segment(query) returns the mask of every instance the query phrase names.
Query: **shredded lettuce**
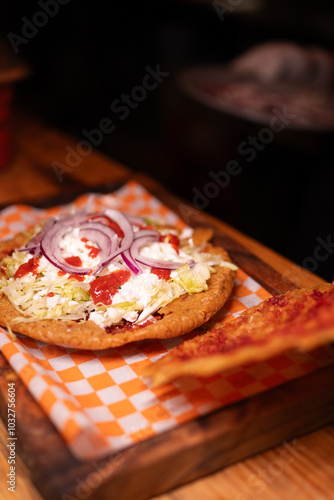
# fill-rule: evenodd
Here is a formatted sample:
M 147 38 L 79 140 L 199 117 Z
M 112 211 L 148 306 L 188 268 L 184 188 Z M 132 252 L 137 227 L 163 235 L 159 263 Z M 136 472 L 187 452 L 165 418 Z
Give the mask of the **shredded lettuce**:
M 11 278 L 15 273 L 18 268 L 22 264 L 26 261 L 26 252 L 19 252 L 15 250 L 14 250 L 11 256 L 7 256 L 2 260 L 1 265 L 2 266 L 6 269 L 6 274 L 8 278 Z
M 9 323 L 6 323 L 6 326 L 8 333 L 13 340 L 16 340 L 17 337 L 16 336 L 13 332 L 11 327 Z
M 171 275 L 172 279 L 181 286 L 187 293 L 192 294 L 207 290 L 208 288 L 207 281 L 210 277 L 210 270 L 208 265 L 203 263 L 197 263 L 191 268 L 187 262 L 174 272 Z
M 85 318 L 85 311 L 91 301 L 89 291 L 89 284 L 78 282 L 75 280 L 68 280 L 66 276 L 59 277 L 55 277 L 51 280 L 46 280 L 42 273 L 35 276 L 29 274 L 19 279 L 10 278 L 9 280 L 2 279 L 0 283 L 0 292 L 5 294 L 18 312 L 27 316 L 31 316 L 31 320 L 38 319 L 71 319 L 76 319 Z M 21 322 L 21 317 L 17 319 Z
M 185 293 L 193 294 L 208 290 L 207 282 L 212 273 L 216 272 L 215 267 L 220 266 L 236 269 L 235 265 L 223 260 L 219 254 L 211 254 L 194 245 L 188 233 L 184 241 L 181 245 L 178 256 L 168 243 L 159 244 L 163 254 L 161 258 L 167 259 L 172 258 L 174 253 L 176 259 L 187 262 L 171 273 L 171 279 L 167 281 L 159 278 L 144 266 L 144 272 L 138 275 L 133 275 L 130 280 L 121 286 L 113 298 L 112 304 L 94 303 L 90 294 L 90 282 L 95 277 L 86 275 L 84 282 L 79 281 L 66 274 L 59 276 L 58 269 L 41 256 L 37 275 L 30 273 L 20 278 L 14 279 L 15 272 L 21 265 L 29 260 L 33 256 L 28 252 L 13 251 L 12 255 L 4 258 L 0 264 L 6 269 L 7 278 L 0 279 L 0 292 L 6 295 L 20 315 L 11 323 L 49 319 L 86 321 L 87 317 L 103 328 L 118 323 L 124 319 L 134 323 L 140 323 L 145 321 L 157 311 Z M 125 266 L 121 258 L 119 262 L 112 263 L 106 273 Z M 189 266 L 188 260 L 193 260 L 194 265 Z M 156 248 L 152 248 L 152 253 L 157 252 Z M 147 224 L 154 221 L 147 220 Z

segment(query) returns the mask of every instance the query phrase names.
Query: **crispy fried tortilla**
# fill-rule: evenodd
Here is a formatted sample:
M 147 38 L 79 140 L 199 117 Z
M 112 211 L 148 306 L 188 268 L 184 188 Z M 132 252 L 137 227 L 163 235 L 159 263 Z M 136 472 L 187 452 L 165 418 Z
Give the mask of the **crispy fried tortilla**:
M 208 320 L 225 304 L 231 293 L 234 284 L 235 270 L 225 267 L 215 266 L 215 271 L 207 282 L 208 289 L 202 292 L 182 295 L 157 311 L 151 324 L 134 326 L 127 324 L 113 330 L 109 333 L 92 321 L 71 321 L 52 319 L 44 319 L 28 322 L 13 322 L 19 315 L 16 309 L 4 294 L 0 295 L 0 324 L 5 327 L 10 326 L 14 332 L 20 333 L 41 341 L 67 347 L 94 350 L 120 346 L 130 342 L 146 339 L 159 338 L 161 339 L 175 337 L 186 333 L 201 325 Z M 13 239 L 0 243 L 0 261 L 14 249 L 26 244 L 29 238 L 23 234 L 19 234 Z M 224 261 L 231 262 L 226 251 L 207 242 L 207 251 L 213 254 L 221 255 Z M 206 239 L 211 235 L 206 231 L 197 230 L 194 234 L 197 244 L 205 243 Z
M 240 365 L 263 360 L 291 349 L 298 348 L 309 350 L 334 339 L 334 286 L 328 284 L 309 289 L 303 289 L 295 290 L 279 296 L 271 298 L 247 310 L 238 317 L 219 328 L 198 336 L 171 350 L 168 354 L 146 368 L 144 375 L 153 378 L 154 385 L 166 383 L 182 376 L 192 375 L 206 377 Z

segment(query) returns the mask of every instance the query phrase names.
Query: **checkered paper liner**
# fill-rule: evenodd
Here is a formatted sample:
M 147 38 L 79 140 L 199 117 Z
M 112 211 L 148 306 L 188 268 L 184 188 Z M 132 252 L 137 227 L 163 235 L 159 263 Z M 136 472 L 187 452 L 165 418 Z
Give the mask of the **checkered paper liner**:
M 222 407 L 311 372 L 334 362 L 334 348 L 321 347 L 308 354 L 294 351 L 262 362 L 236 368 L 209 378 L 188 377 L 165 386 L 152 388 L 140 374 L 145 365 L 157 359 L 182 342 L 181 338 L 161 340 L 144 341 L 114 349 L 99 351 L 88 351 L 63 348 L 37 341 L 20 335 L 14 340 L 3 328 L 0 332 L 0 346 L 3 354 L 58 430 L 74 455 L 81 460 L 97 459 L 120 450 Z M 134 182 L 130 182 L 112 195 L 87 194 L 77 199 L 73 204 L 45 210 L 19 205 L 9 207 L 2 212 L 0 222 L 0 238 L 10 237 L 42 218 L 64 211 L 83 208 L 93 211 L 111 207 L 131 213 L 150 215 L 180 227 L 184 226 L 182 221 L 141 186 Z M 242 310 L 257 304 L 271 295 L 242 271 L 238 270 L 235 286 L 231 297 L 219 314 L 221 321 L 228 321 L 238 316 Z M 187 339 L 195 333 L 184 335 Z

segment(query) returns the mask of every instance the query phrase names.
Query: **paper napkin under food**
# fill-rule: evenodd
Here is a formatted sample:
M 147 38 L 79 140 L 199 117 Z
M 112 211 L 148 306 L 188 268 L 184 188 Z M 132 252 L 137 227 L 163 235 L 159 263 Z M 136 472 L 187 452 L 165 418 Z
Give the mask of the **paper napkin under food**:
M 0 345 L 2 353 L 55 426 L 74 455 L 83 460 L 96 459 L 115 452 L 224 406 L 304 375 L 334 362 L 334 351 L 329 347 L 321 347 L 310 353 L 293 352 L 273 358 L 267 361 L 237 368 L 207 379 L 190 377 L 162 387 L 150 388 L 149 383 L 140 376 L 143 367 L 166 353 L 169 349 L 182 342 L 181 338 L 165 340 L 147 340 L 118 348 L 101 351 L 88 351 L 62 348 L 17 335 L 15 340 L 4 329 L 0 329 Z M 137 183 L 131 181 L 115 193 L 108 195 L 89 194 L 78 198 L 74 204 L 43 210 L 21 205 L 8 207 L 0 215 L 0 238 L 9 238 L 38 220 L 60 212 L 69 212 L 74 208 L 95 211 L 111 207 L 131 213 L 149 215 L 180 227 L 185 226 L 179 218 Z M 235 286 L 231 297 L 219 314 L 225 322 L 235 317 L 244 309 L 257 304 L 271 295 L 243 271 L 238 269 Z

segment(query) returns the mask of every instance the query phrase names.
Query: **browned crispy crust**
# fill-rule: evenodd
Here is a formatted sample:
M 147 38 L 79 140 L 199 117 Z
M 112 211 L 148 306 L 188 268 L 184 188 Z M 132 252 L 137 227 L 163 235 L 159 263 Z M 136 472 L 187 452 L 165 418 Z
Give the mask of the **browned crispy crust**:
M 240 366 L 246 363 L 265 360 L 273 356 L 295 348 L 310 350 L 327 342 L 334 340 L 334 287 L 330 284 L 325 284 L 309 289 L 294 290 L 278 297 L 273 297 L 247 310 L 237 318 L 227 323 L 218 329 L 214 329 L 187 341 L 172 350 L 158 361 L 147 366 L 143 374 L 152 378 L 155 385 L 162 384 L 183 376 L 192 375 L 205 377 L 214 375 L 228 369 Z
M 52 320 L 42 320 L 25 323 L 12 323 L 13 319 L 18 317 L 18 313 L 6 296 L 0 294 L 0 324 L 4 326 L 11 325 L 13 331 L 24 334 L 34 339 L 49 343 L 67 347 L 95 350 L 121 346 L 130 342 L 146 339 L 157 338 L 163 339 L 175 337 L 186 333 L 198 327 L 208 320 L 224 305 L 231 293 L 234 284 L 235 272 L 226 267 L 216 267 L 216 273 L 212 274 L 208 282 L 208 290 L 192 295 L 185 294 L 158 311 L 162 318 L 154 323 L 138 329 L 129 328 L 126 332 L 110 334 L 90 320 L 81 324 L 74 321 Z M 10 240 L 0 243 L 0 260 L 11 250 L 25 244 L 28 239 L 21 234 Z M 208 252 L 221 254 L 224 260 L 230 261 L 227 252 L 207 242 Z M 196 237 L 198 242 L 205 243 L 208 234 L 199 230 Z

